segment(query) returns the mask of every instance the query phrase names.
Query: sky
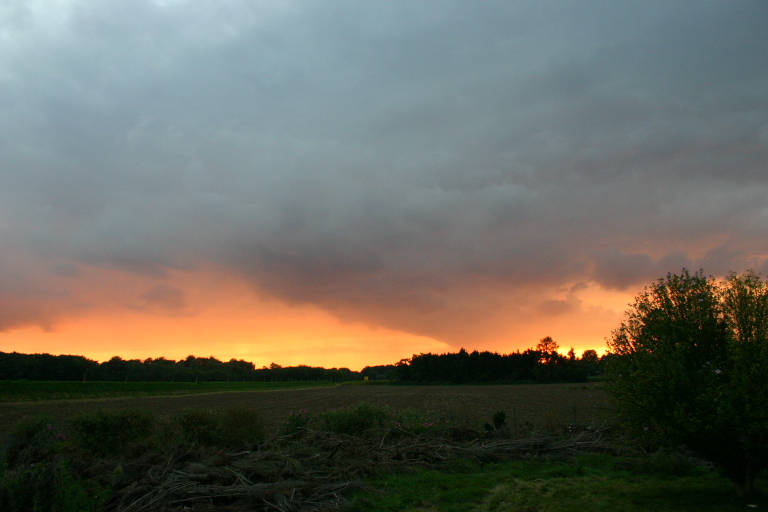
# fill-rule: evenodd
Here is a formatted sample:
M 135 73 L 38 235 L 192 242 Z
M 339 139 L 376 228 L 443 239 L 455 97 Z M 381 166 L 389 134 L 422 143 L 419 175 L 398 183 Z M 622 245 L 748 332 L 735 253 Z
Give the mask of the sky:
M 93 359 L 204 356 L 269 363 L 360 367 L 392 363 L 416 353 L 456 351 L 461 347 L 507 353 L 532 346 L 550 335 L 564 348 L 601 350 L 635 294 L 653 280 L 686 267 L 718 276 L 747 269 L 768 272 L 768 4 L 763 0 L 614 1 L 610 0 L 453 1 L 225 0 L 213 3 L 185 0 L 5 0 L 0 11 L 0 351 L 83 354 Z

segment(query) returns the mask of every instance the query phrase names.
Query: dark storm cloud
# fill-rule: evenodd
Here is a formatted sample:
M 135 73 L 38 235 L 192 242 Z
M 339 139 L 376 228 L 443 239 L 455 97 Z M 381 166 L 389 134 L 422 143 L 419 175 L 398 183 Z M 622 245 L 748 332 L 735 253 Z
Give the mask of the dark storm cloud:
M 629 289 L 685 265 L 719 273 L 766 265 L 768 226 L 768 131 L 765 2 L 450 2 L 224 2 L 215 8 L 192 2 L 16 2 L 0 9 L 0 215 L 0 248 L 31 253 L 61 270 L 85 265 L 119 268 L 161 278 L 168 269 L 194 270 L 211 262 L 249 279 L 259 291 L 287 301 L 316 304 L 340 316 L 459 341 L 493 325 L 497 317 L 523 318 L 532 311 L 560 314 L 582 307 L 577 299 L 552 296 L 555 287 L 588 281 L 613 289 Z M 40 286 L 39 269 L 7 264 L 3 270 Z M 35 300 L 23 310 L 4 326 L 32 322 Z M 20 292 L 0 279 L 0 299 L 11 304 Z M 166 308 L 173 294 L 153 293 Z M 65 298 L 51 307 L 67 310 Z
M 168 314 L 178 314 L 183 312 L 186 307 L 185 293 L 179 288 L 162 283 L 160 283 L 148 289 L 140 295 L 140 303 L 136 308 L 146 311 Z

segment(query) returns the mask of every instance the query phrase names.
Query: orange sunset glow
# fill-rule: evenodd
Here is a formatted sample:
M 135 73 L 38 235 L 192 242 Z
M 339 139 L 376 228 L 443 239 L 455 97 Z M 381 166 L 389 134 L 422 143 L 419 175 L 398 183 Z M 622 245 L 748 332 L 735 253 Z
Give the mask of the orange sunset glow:
M 179 360 L 189 355 L 212 356 L 225 361 L 232 358 L 253 361 L 258 368 L 275 362 L 284 366 L 304 364 L 328 367 L 345 367 L 358 371 L 367 365 L 390 364 L 416 353 L 441 353 L 455 351 L 460 347 L 429 337 L 356 321 L 343 321 L 315 306 L 286 303 L 261 297 L 250 287 L 219 272 L 179 272 L 164 278 L 167 287 L 184 291 L 185 302 L 172 310 L 160 307 L 154 309 L 134 298 L 141 296 L 142 289 L 151 287 L 155 277 L 134 277 L 118 271 L 95 271 L 79 292 L 97 303 L 93 308 L 68 318 L 54 321 L 46 329 L 32 326 L 12 329 L 0 334 L 3 349 L 27 353 L 80 354 L 102 362 L 116 355 L 126 358 L 162 357 Z M 518 330 L 507 328 L 508 334 L 495 339 L 467 340 L 462 346 L 469 349 L 490 350 L 506 353 L 533 346 L 542 336 L 551 335 L 561 343 L 563 352 L 572 346 L 578 352 L 592 348 L 603 351 L 601 335 L 619 315 L 626 302 L 623 294 L 593 291 L 584 295 L 593 322 L 567 316 L 529 324 Z
M 652 281 L 685 268 L 719 277 L 745 270 L 768 272 L 768 105 L 764 16 L 715 4 L 690 12 L 674 2 L 635 6 L 609 2 L 590 8 L 558 2 L 435 3 L 429 2 L 256 2 L 229 0 L 213 9 L 188 1 L 142 0 L 134 11 L 112 1 L 11 2 L 0 16 L 0 352 L 79 354 L 93 359 L 214 357 L 268 364 L 360 368 L 394 363 L 418 353 L 474 350 L 507 353 L 525 350 L 550 335 L 562 350 L 601 352 L 635 296 Z

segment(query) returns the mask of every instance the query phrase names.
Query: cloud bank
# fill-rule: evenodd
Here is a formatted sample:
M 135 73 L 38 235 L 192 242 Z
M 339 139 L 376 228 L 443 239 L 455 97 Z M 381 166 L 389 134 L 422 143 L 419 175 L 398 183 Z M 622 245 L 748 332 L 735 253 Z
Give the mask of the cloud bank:
M 0 7 L 0 312 L 0 331 L 31 324 L 49 328 L 58 320 L 95 306 L 79 291 L 90 269 L 113 269 L 154 279 L 154 286 L 137 293 L 131 306 L 159 314 L 183 314 L 185 292 L 164 281 L 169 272 L 197 272 L 212 266 L 248 281 L 257 293 L 290 303 L 313 304 L 339 317 L 428 336 L 454 344 L 511 334 L 514 324 L 560 316 L 597 314 L 582 301 L 580 289 L 631 290 L 683 265 L 719 274 L 748 267 L 768 271 L 768 67 L 767 5 L 761 0 L 737 2 L 482 2 L 258 2 L 229 0 L 214 7 L 186 1 L 18 1 Z

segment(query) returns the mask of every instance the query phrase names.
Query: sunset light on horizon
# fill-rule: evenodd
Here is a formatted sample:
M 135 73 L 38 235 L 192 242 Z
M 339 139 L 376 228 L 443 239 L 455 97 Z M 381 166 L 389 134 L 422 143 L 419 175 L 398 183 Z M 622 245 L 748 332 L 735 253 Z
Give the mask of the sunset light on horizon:
M 193 1 L 33 1 L 0 6 L 0 327 L 0 352 L 75 354 L 98 360 L 203 357 L 247 360 L 257 365 L 348 367 L 393 364 L 414 354 L 480 350 L 504 353 L 523 351 L 550 335 L 564 352 L 603 351 L 633 298 L 656 279 L 685 268 L 720 276 L 748 269 L 768 273 L 768 47 L 766 3 L 696 2 L 505 2 L 287 2 L 227 0 L 214 6 Z
M 105 289 L 78 289 L 76 285 L 69 288 L 82 294 L 81 301 L 98 299 L 97 306 L 66 318 L 52 319 L 44 326 L 26 326 L 9 329 L 0 335 L 12 345 L 12 350 L 20 352 L 82 355 L 98 361 L 105 361 L 115 356 L 127 359 L 165 358 L 179 360 L 191 355 L 202 357 L 211 356 L 224 361 L 234 358 L 253 362 L 258 368 L 273 363 L 288 366 L 303 364 L 328 367 L 347 367 L 357 371 L 368 365 L 393 364 L 414 354 L 456 352 L 459 348 L 506 353 L 534 347 L 540 338 L 550 335 L 561 344 L 560 351 L 565 354 L 572 346 L 578 355 L 589 348 L 604 352 L 604 342 L 599 337 L 604 326 L 599 321 L 592 324 L 566 316 L 543 323 L 529 323 L 518 329 L 508 329 L 506 336 L 495 334 L 475 341 L 462 337 L 446 342 L 427 336 L 370 324 L 357 320 L 343 320 L 311 304 L 289 304 L 265 297 L 241 282 L 217 272 L 195 272 L 179 271 L 163 276 L 161 288 L 154 276 L 137 277 L 121 272 L 101 270 L 85 283 L 102 282 L 112 284 Z M 592 312 L 604 322 L 619 314 L 622 294 L 584 294 L 588 301 L 611 301 L 615 309 L 594 306 Z M 153 290 L 156 296 L 154 301 L 145 298 Z M 159 291 L 165 291 L 165 301 L 161 303 Z

